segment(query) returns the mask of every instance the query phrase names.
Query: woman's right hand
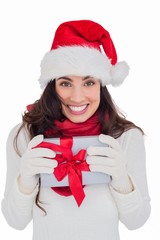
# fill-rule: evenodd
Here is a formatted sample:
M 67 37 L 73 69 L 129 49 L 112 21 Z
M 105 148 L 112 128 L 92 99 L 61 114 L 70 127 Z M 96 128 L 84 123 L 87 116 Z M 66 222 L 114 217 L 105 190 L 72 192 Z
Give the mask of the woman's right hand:
M 44 138 L 43 135 L 36 135 L 29 143 L 27 149 L 23 155 L 20 160 L 21 161 L 20 166 L 20 172 L 18 180 L 19 186 L 20 191 L 26 194 L 29 194 L 33 192 L 37 185 L 39 181 L 39 174 L 43 173 L 47 173 L 50 174 L 54 172 L 54 168 L 58 165 L 57 161 L 53 159 L 56 155 L 54 151 L 47 148 L 35 148 L 36 146 L 42 142 Z

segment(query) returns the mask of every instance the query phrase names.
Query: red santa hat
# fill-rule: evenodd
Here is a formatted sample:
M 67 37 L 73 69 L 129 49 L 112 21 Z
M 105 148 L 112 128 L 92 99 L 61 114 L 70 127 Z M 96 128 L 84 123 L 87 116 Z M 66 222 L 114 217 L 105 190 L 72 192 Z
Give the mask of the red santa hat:
M 41 62 L 41 74 L 39 80 L 42 89 L 44 88 L 50 80 L 58 78 L 62 76 L 72 75 L 81 76 L 92 76 L 96 78 L 101 80 L 103 86 L 110 84 L 113 86 L 117 86 L 121 84 L 124 80 L 128 74 L 129 68 L 126 62 L 117 62 L 117 54 L 112 40 L 108 31 L 106 30 L 99 24 L 90 20 L 76 20 L 62 23 L 56 30 L 52 45 L 50 51 L 46 53 L 44 57 Z

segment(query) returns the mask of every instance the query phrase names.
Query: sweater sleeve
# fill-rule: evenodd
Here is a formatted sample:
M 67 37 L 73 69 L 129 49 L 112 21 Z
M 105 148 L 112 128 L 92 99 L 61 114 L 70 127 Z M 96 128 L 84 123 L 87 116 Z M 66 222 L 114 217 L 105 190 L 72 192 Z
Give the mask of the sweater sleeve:
M 139 228 L 146 222 L 150 215 L 151 208 L 150 203 L 150 197 L 148 191 L 147 179 L 146 172 L 146 156 L 145 149 L 144 138 L 140 130 L 136 129 L 132 129 L 127 132 L 123 134 L 119 140 L 127 159 L 127 165 L 128 175 L 130 176 L 134 189 L 133 191 L 127 194 L 122 194 L 117 192 L 111 187 L 111 191 L 116 203 L 118 209 L 120 221 L 129 229 L 131 230 Z
M 36 190 L 30 195 L 26 195 L 20 192 L 18 187 L 17 178 L 19 174 L 20 158 L 15 149 L 13 144 L 14 140 L 15 137 L 20 126 L 21 125 L 16 125 L 11 131 L 9 135 L 7 140 L 6 147 L 7 153 L 6 151 L 7 161 L 7 169 L 6 184 L 5 189 L 4 196 L 1 202 L 1 209 L 4 216 L 8 224 L 12 227 L 20 230 L 25 228 L 32 219 L 32 210 L 34 202 L 38 189 L 34 189 Z M 25 129 L 22 129 L 19 135 L 18 140 L 18 148 L 20 152 L 20 154 L 24 154 L 23 153 L 27 147 L 29 140 L 29 138 Z

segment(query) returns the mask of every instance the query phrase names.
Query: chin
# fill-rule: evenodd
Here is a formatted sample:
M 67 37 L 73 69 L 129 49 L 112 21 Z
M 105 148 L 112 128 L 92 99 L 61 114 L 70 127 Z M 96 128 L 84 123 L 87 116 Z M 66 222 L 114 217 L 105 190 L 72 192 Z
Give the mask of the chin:
M 88 117 L 76 117 L 78 116 L 69 118 L 68 119 L 74 123 L 82 123 L 88 120 L 90 118 Z

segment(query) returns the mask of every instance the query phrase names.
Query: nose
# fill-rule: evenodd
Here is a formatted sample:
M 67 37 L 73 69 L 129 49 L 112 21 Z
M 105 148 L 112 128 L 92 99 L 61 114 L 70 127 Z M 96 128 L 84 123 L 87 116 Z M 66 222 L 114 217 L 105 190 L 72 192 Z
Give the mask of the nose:
M 70 100 L 76 103 L 80 103 L 84 101 L 85 99 L 85 94 L 83 90 L 80 86 L 75 86 L 72 91 L 71 93 Z

